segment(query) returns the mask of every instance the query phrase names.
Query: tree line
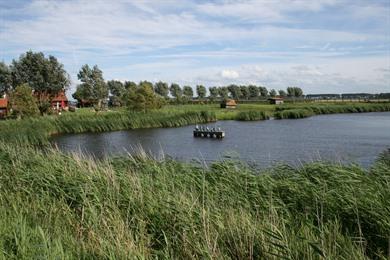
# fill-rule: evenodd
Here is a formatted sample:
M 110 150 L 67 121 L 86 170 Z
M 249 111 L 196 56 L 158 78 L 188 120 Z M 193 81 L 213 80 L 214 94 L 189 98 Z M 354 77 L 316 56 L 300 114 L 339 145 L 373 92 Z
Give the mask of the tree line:
M 206 88 L 202 85 L 198 85 L 194 88 L 188 85 L 181 86 L 175 82 L 170 84 L 161 81 L 154 83 L 147 81 L 136 83 L 131 81 L 105 80 L 102 72 L 97 65 L 91 66 L 85 64 L 81 68 L 77 76 L 80 82 L 72 96 L 76 99 L 81 106 L 85 105 L 94 106 L 97 112 L 108 105 L 115 106 L 125 106 L 133 110 L 144 110 L 159 108 L 166 102 L 186 103 L 195 99 L 200 101 L 209 100 L 213 101 L 231 98 L 239 100 L 254 100 L 278 95 L 282 96 L 299 97 L 303 95 L 302 89 L 295 87 L 289 87 L 285 90 L 268 89 L 264 86 L 246 85 L 232 85 Z M 0 95 L 6 93 L 10 96 L 12 109 L 15 113 L 24 114 L 49 113 L 51 101 L 59 92 L 69 90 L 70 78 L 63 65 L 52 54 L 47 57 L 41 52 L 28 51 L 12 61 L 10 65 L 0 62 Z

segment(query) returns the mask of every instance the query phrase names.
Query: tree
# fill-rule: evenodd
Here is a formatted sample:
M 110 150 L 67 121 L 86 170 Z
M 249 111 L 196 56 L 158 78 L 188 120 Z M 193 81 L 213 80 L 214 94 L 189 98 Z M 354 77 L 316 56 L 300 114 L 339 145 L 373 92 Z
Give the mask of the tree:
M 275 89 L 271 89 L 269 93 L 269 94 L 271 97 L 275 97 L 277 94 L 276 90 Z
M 227 87 L 220 87 L 218 88 L 219 96 L 223 99 L 227 99 L 228 97 L 229 91 Z
M 39 115 L 39 110 L 37 105 L 36 98 L 33 96 L 32 89 L 28 84 L 25 84 L 18 86 L 11 92 L 10 101 L 12 109 L 12 113 L 19 119 L 25 117 L 27 117 Z
M 278 93 L 279 91 L 279 96 L 284 97 L 288 96 L 287 95 L 287 93 L 283 90 L 279 90 Z
M 230 94 L 233 99 L 239 99 L 239 98 L 241 95 L 240 87 L 236 85 L 232 84 L 227 87 L 230 93 Z
M 193 91 L 192 87 L 188 86 L 184 86 L 183 89 L 183 94 L 186 98 L 188 100 L 192 100 L 193 96 Z
M 51 99 L 57 95 L 60 91 L 64 91 L 69 87 L 70 83 L 69 77 L 61 63 L 53 56 L 46 58 L 42 52 L 34 53 L 30 51 L 20 56 L 19 60 L 13 60 L 11 67 L 12 83 L 13 87 L 28 83 L 31 88 L 33 89 L 34 93 L 38 100 L 38 106 L 42 114 L 45 113 L 50 106 Z
M 248 100 L 250 96 L 249 88 L 246 86 L 240 86 L 241 99 L 242 98 Z
M 267 97 L 268 95 L 268 91 L 266 87 L 264 87 L 260 86 L 259 89 L 260 95 L 263 97 Z
M 303 96 L 303 92 L 301 88 L 297 87 L 288 87 L 287 90 L 287 95 L 290 97 L 299 97 Z
M 160 81 L 158 82 L 154 85 L 154 91 L 161 96 L 165 98 L 168 98 L 169 90 L 168 84 L 164 82 Z
M 209 94 L 210 100 L 214 101 L 216 98 L 217 100 L 217 98 L 219 94 L 218 88 L 216 87 L 210 87 L 209 90 L 210 96 Z
M 198 99 L 202 99 L 206 97 L 206 88 L 202 85 L 197 85 L 196 88 Z
M 9 67 L 4 62 L 0 62 L 0 96 L 1 96 L 6 93 L 11 89 L 12 84 L 12 80 L 11 71 Z
M 126 90 L 123 83 L 119 81 L 115 80 L 112 80 L 107 82 L 107 86 L 109 90 L 111 95 L 110 98 L 111 104 L 114 106 L 122 106 L 123 104 L 123 95 L 124 95 Z
M 259 94 L 260 92 L 258 87 L 253 85 L 249 85 L 251 86 L 248 86 L 249 94 L 250 98 L 251 98 L 255 99 L 259 97 Z
M 182 97 L 182 90 L 178 84 L 174 83 L 172 83 L 169 90 L 171 95 L 175 98 L 177 102 L 180 102 Z
M 102 110 L 104 101 L 108 96 L 108 89 L 107 85 L 104 80 L 102 71 L 96 65 L 91 69 L 87 63 L 81 69 L 78 74 L 78 78 L 82 83 L 77 87 L 83 89 L 80 92 L 84 94 L 86 99 L 93 103 L 97 111 Z
M 125 81 L 124 84 L 125 89 L 128 90 L 134 90 L 134 92 L 137 88 L 137 84 L 135 82 L 131 81 Z
M 163 100 L 159 97 L 158 97 L 154 91 L 153 86 L 150 82 L 142 81 L 136 89 L 134 90 L 130 88 L 127 91 L 124 98 L 126 102 L 127 107 L 132 110 L 136 110 L 140 111 L 147 112 L 148 110 L 161 108 L 163 104 Z

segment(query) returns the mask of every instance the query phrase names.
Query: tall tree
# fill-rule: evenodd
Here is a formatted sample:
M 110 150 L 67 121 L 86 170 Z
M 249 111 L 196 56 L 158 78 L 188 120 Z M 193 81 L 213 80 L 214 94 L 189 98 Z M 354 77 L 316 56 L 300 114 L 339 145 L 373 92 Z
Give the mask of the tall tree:
M 69 77 L 61 63 L 53 56 L 46 58 L 42 52 L 35 53 L 29 50 L 27 53 L 20 56 L 19 60 L 13 60 L 11 65 L 12 83 L 13 87 L 27 83 L 33 90 L 35 95 L 38 99 L 38 105 L 41 112 L 42 113 L 46 112 L 50 105 L 50 100 L 57 95 L 60 91 L 64 91 L 69 87 L 70 83 Z
M 217 100 L 217 98 L 219 94 L 218 88 L 216 87 L 210 87 L 209 90 L 210 95 L 209 93 L 210 100 L 214 101 L 216 98 Z
M 10 101 L 12 109 L 12 113 L 19 119 L 20 118 L 26 117 L 35 116 L 39 114 L 39 110 L 36 101 L 38 100 L 33 96 L 32 92 L 32 88 L 29 87 L 28 84 L 23 84 L 19 86 L 18 86 L 11 92 Z
M 197 85 L 196 88 L 198 99 L 204 99 L 206 96 L 206 88 L 202 85 Z
M 4 62 L 0 62 L 0 96 L 1 96 L 10 90 L 12 85 L 12 80 L 11 71 L 8 65 L 7 66 Z
M 271 89 L 269 93 L 269 94 L 271 97 L 275 97 L 277 94 L 276 90 L 275 89 Z
M 184 86 L 183 89 L 183 94 L 188 101 L 191 100 L 192 100 L 193 96 L 193 91 L 192 87 L 188 86 Z
M 287 90 L 287 95 L 290 97 L 299 97 L 303 96 L 303 92 L 301 88 L 297 87 L 288 87 Z
M 154 91 L 161 96 L 165 98 L 167 98 L 169 93 L 169 88 L 167 83 L 160 81 L 156 83 L 155 83 L 154 87 Z
M 286 91 L 282 90 L 277 91 L 279 92 L 279 96 L 284 97 L 288 96 L 287 95 Z
M 260 95 L 263 97 L 267 97 L 268 95 L 268 91 L 266 87 L 264 87 L 260 86 L 259 89 Z
M 123 104 L 123 95 L 124 95 L 126 90 L 123 83 L 117 80 L 112 80 L 107 82 L 107 86 L 109 90 L 111 95 L 110 97 L 110 101 L 113 106 L 122 106 Z
M 219 96 L 223 99 L 227 99 L 229 95 L 229 89 L 226 87 L 220 87 L 218 88 Z
M 257 86 L 252 85 L 248 86 L 248 87 L 250 98 L 251 98 L 255 99 L 259 97 L 259 88 Z
M 135 90 L 129 88 L 126 93 L 124 97 L 128 108 L 132 110 L 147 112 L 148 110 L 161 108 L 163 101 L 154 91 L 153 86 L 154 85 L 149 82 L 143 80 Z
M 233 99 L 239 99 L 239 98 L 241 95 L 240 87 L 236 85 L 232 84 L 227 87 L 230 93 L 230 94 Z
M 77 87 L 83 88 L 83 92 L 86 98 L 94 104 L 97 111 L 102 110 L 104 103 L 108 96 L 109 91 L 107 85 L 104 80 L 102 71 L 96 65 L 91 69 L 87 63 L 81 69 L 78 74 L 78 78 L 82 83 Z
M 170 94 L 175 98 L 177 102 L 180 102 L 182 97 L 182 90 L 178 84 L 174 83 L 172 83 L 169 90 L 170 90 Z
M 242 100 L 243 99 L 248 100 L 250 96 L 249 88 L 246 86 L 240 86 L 240 91 Z

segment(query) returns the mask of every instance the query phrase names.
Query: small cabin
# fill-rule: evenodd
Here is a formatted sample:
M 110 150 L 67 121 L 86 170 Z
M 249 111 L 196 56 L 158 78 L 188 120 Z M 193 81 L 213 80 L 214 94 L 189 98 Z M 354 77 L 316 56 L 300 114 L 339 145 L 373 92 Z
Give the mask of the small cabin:
M 221 104 L 220 107 L 222 108 L 235 109 L 237 105 L 236 101 L 232 99 L 226 99 L 228 100 L 224 100 Z
M 51 107 L 55 110 L 60 111 L 69 109 L 68 108 L 68 100 L 65 94 L 65 91 L 60 91 L 51 101 Z
M 268 99 L 271 105 L 272 104 L 277 104 L 275 105 L 283 104 L 284 102 L 283 98 L 281 97 L 273 97 L 275 98 L 270 98 Z
M 5 118 L 7 116 L 8 112 L 8 100 L 5 96 L 4 98 L 0 98 L 0 118 Z

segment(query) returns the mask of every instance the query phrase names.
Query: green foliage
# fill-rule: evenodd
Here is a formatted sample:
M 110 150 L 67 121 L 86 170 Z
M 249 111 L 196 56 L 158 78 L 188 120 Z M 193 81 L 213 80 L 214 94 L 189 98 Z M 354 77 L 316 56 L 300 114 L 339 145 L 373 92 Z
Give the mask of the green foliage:
M 0 62 L 0 97 L 10 89 L 11 89 L 12 83 L 11 71 L 9 67 L 4 62 Z
M 390 231 L 390 190 L 389 181 L 390 168 L 384 164 L 369 171 L 356 166 L 344 166 L 337 164 L 313 163 L 297 168 L 286 166 L 277 166 L 261 172 L 250 168 L 241 162 L 227 161 L 216 162 L 205 168 L 168 160 L 159 162 L 142 155 L 124 158 L 111 158 L 99 161 L 49 150 L 41 152 L 28 147 L 16 147 L 0 143 L 0 249 L 0 258 L 11 259 L 158 259 L 198 259 L 202 258 L 227 259 L 386 259 L 388 252 L 388 242 Z
M 215 100 L 218 98 L 219 92 L 217 87 L 210 87 L 209 90 L 210 95 L 209 96 L 210 100 L 214 101 Z
M 172 83 L 169 89 L 170 93 L 176 100 L 176 102 L 180 102 L 182 98 L 183 92 L 182 94 L 182 90 L 178 84 L 174 83 Z
M 199 99 L 204 99 L 206 96 L 206 92 L 207 94 L 206 88 L 202 85 L 198 85 L 196 86 L 196 90 L 198 98 Z
M 259 97 L 260 92 L 258 87 L 253 85 L 249 85 L 248 87 L 249 93 L 250 98 L 251 98 L 255 99 Z
M 112 80 L 107 82 L 107 86 L 111 95 L 110 97 L 111 105 L 114 106 L 122 106 L 124 103 L 123 98 L 126 90 L 123 83 L 119 81 L 115 80 Z
M 154 86 L 154 90 L 156 93 L 164 98 L 168 98 L 169 90 L 168 84 L 164 82 L 158 81 L 160 82 L 157 82 Z
M 260 86 L 259 88 L 260 96 L 263 97 L 267 97 L 268 95 L 268 91 L 266 87 L 264 87 Z
M 11 102 L 12 113 L 14 117 L 21 118 L 35 116 L 39 115 L 39 111 L 36 98 L 33 96 L 32 91 L 28 84 L 24 84 L 17 87 L 12 91 L 10 100 Z
M 243 112 L 239 112 L 236 116 L 236 120 L 243 121 L 253 121 L 264 120 L 268 120 L 269 118 L 269 116 L 263 111 L 241 111 Z
M 34 93 L 38 100 L 38 106 L 41 113 L 46 113 L 48 108 L 47 105 L 53 97 L 61 91 L 67 89 L 70 84 L 69 76 L 64 69 L 63 64 L 59 63 L 57 59 L 53 56 L 46 58 L 42 52 L 35 53 L 31 51 L 29 51 L 20 56 L 19 60 L 13 60 L 11 67 L 12 79 L 12 84 L 14 88 L 17 86 L 24 84 L 28 84 L 34 91 Z
M 104 105 L 105 100 L 108 96 L 109 90 L 104 80 L 102 71 L 96 65 L 91 69 L 88 64 L 84 64 L 78 74 L 78 78 L 82 83 L 77 86 L 76 92 L 73 97 L 78 98 L 79 101 L 83 100 L 87 100 L 91 102 L 95 105 L 96 110 L 102 110 Z
M 279 96 L 284 97 L 288 96 L 287 95 L 286 91 L 282 90 L 277 91 L 279 92 Z
M 243 99 L 248 100 L 250 96 L 249 88 L 246 86 L 240 86 L 240 90 L 241 96 L 239 96 Z
M 144 81 L 139 83 L 141 84 L 134 90 L 129 90 L 127 94 L 125 95 L 125 99 L 127 107 L 131 110 L 139 111 L 143 111 L 145 112 L 152 109 L 156 109 L 160 108 L 163 104 L 163 100 L 154 93 L 153 89 L 153 85 L 149 82 Z
M 303 92 L 301 88 L 297 87 L 288 87 L 287 90 L 287 95 L 290 97 L 299 97 L 303 96 Z
M 231 97 L 234 99 L 238 100 L 241 95 L 240 87 L 236 85 L 232 84 L 227 87 Z
M 271 97 L 275 97 L 277 94 L 276 90 L 275 89 L 271 89 L 269 93 L 269 94 Z
M 218 89 L 219 95 L 223 100 L 228 98 L 229 94 L 229 89 L 226 87 L 219 87 Z
M 188 86 L 184 86 L 183 89 L 183 93 L 184 97 L 188 100 L 192 100 L 193 96 L 193 91 L 192 87 Z

